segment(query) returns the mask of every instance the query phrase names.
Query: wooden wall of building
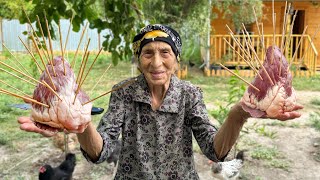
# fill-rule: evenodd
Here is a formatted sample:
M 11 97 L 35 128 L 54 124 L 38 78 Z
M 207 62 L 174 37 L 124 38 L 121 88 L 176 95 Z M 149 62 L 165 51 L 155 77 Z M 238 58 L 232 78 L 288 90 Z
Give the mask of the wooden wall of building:
M 295 26 L 295 32 L 300 32 L 301 35 L 304 29 L 307 24 L 308 28 L 305 34 L 309 34 L 312 37 L 315 32 L 318 25 L 320 25 L 320 3 L 313 3 L 309 1 L 305 2 L 292 2 L 293 10 L 297 10 L 301 11 L 300 13 L 304 12 L 304 15 L 302 19 L 300 19 L 300 25 Z M 230 20 L 223 19 L 223 14 L 214 8 L 212 11 L 218 15 L 217 19 L 213 20 L 211 24 L 213 29 L 212 34 L 228 34 L 228 31 L 225 26 L 227 23 L 231 27 L 234 32 L 235 30 Z M 272 13 L 272 2 L 264 2 L 263 13 L 262 19 L 258 20 L 263 23 L 264 29 L 264 34 L 273 34 Z M 275 7 L 276 19 L 276 27 L 275 34 L 282 34 L 282 29 L 284 18 L 285 1 L 281 2 L 274 2 Z M 317 65 L 320 71 L 320 31 L 314 39 L 314 44 L 319 54 L 317 61 Z M 253 25 L 253 30 L 254 34 L 258 34 L 255 22 Z M 301 13 L 300 16 L 301 18 Z

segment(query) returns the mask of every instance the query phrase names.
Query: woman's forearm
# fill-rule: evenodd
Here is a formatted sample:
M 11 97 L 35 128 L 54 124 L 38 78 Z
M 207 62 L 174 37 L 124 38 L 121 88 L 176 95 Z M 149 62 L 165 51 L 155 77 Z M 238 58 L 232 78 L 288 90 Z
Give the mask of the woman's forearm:
M 218 131 L 214 139 L 214 147 L 218 158 L 220 159 L 225 156 L 232 147 L 238 138 L 243 125 L 248 118 L 250 117 L 249 113 L 245 112 L 242 108 L 240 104 L 239 103 L 235 105 L 234 105 L 230 111 L 227 118 Z
M 97 131 L 91 121 L 88 126 L 84 132 L 83 133 L 79 133 L 77 134 L 78 140 L 80 144 L 82 149 L 86 152 L 93 161 L 97 161 L 100 156 L 101 150 L 102 152 L 103 141 L 100 135 Z

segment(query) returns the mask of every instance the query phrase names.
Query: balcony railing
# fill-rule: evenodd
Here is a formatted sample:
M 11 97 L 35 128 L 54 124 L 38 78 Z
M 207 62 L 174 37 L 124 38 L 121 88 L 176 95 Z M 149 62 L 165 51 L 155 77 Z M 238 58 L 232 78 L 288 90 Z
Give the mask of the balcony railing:
M 210 59 L 210 63 L 213 64 L 221 63 L 229 68 L 239 66 L 244 68 L 249 67 L 242 57 L 247 58 L 251 55 L 250 59 L 254 59 L 256 55 L 262 63 L 263 59 L 264 60 L 267 47 L 271 46 L 275 40 L 275 45 L 281 48 L 281 42 L 285 42 L 282 48 L 284 51 L 284 55 L 288 61 L 292 63 L 290 67 L 292 71 L 308 71 L 308 74 L 312 75 L 315 74 L 316 68 L 316 64 L 318 53 L 309 35 L 303 35 L 305 36 L 295 34 L 293 35 L 284 37 L 280 34 L 272 35 L 273 34 L 263 35 L 263 45 L 261 39 L 258 35 L 250 35 L 250 39 L 252 43 L 252 48 L 255 50 L 256 54 L 252 52 L 250 54 L 246 54 L 243 50 L 243 48 L 239 48 L 239 45 L 235 42 L 234 38 L 244 47 L 247 47 L 245 37 L 244 35 L 234 35 L 233 39 L 230 35 L 211 35 Z M 230 44 L 226 43 L 224 39 L 226 39 Z M 298 45 L 301 39 L 302 40 L 299 47 Z M 234 49 L 229 46 L 231 45 Z M 238 51 L 239 53 L 235 52 Z

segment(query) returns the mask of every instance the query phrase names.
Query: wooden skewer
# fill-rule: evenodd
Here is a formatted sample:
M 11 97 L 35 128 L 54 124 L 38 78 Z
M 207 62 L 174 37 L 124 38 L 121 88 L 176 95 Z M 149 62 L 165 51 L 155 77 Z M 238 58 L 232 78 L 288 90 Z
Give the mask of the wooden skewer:
M 15 77 L 28 83 L 34 86 L 35 86 L 37 85 L 31 82 L 16 75 L 2 68 L 0 68 L 0 70 L 5 72 Z
M 19 35 L 18 37 L 26 49 L 27 50 L 34 61 L 36 65 L 39 72 L 40 75 L 43 71 L 42 68 L 41 68 L 33 54 L 29 49 L 27 46 L 20 37 Z
M 59 98 L 59 100 L 63 101 L 62 100 L 55 90 L 51 88 L 51 86 L 50 85 L 45 82 L 47 81 L 42 80 L 43 84 L 53 93 Z
M 85 60 L 81 73 L 79 80 L 79 83 L 77 89 L 75 93 L 75 95 L 73 103 L 74 105 L 77 96 L 82 85 L 81 81 L 82 83 L 82 80 L 83 74 L 87 63 L 90 52 L 89 50 L 86 56 Z
M 134 79 L 127 82 L 119 87 L 113 89 L 95 98 L 87 102 L 82 104 L 83 106 L 91 102 L 95 101 L 95 100 L 104 96 L 112 92 L 122 88 L 126 86 L 131 84 L 137 80 L 135 77 Z
M 64 47 L 64 53 L 66 51 L 67 43 L 68 45 L 68 40 L 70 32 L 71 29 L 74 16 L 73 14 L 72 17 L 70 21 L 70 25 L 69 26 L 67 35 L 66 40 Z
M 76 56 L 77 56 L 80 45 L 84 36 L 84 34 L 88 25 L 88 22 L 87 22 L 82 32 L 79 43 L 78 44 L 77 49 L 75 53 L 74 57 L 71 63 L 71 67 L 73 68 L 76 60 Z
M 1 64 L 16 72 L 17 72 L 22 75 L 27 77 L 32 80 L 38 83 L 44 84 L 43 83 L 28 75 L 27 75 L 24 73 L 20 71 L 15 69 L 12 67 L 1 61 L 0 60 L 0 64 Z
M 251 44 L 250 44 L 250 40 L 249 38 L 249 43 L 247 43 L 251 45 L 248 46 L 250 47 L 254 54 L 256 59 L 257 59 L 258 62 L 260 66 L 266 74 L 268 79 L 273 86 L 274 84 L 274 83 L 271 78 L 269 74 L 268 73 L 260 60 L 257 55 L 254 49 Z M 249 36 L 248 32 L 246 30 L 245 28 L 245 30 L 247 35 L 248 36 Z
M 299 41 L 298 45 L 295 50 L 294 54 L 291 61 L 290 62 L 289 67 L 288 65 L 287 71 L 289 71 L 290 67 L 292 64 L 297 55 L 297 53 L 302 41 L 303 41 L 303 38 L 308 27 L 308 25 L 307 25 L 304 30 L 302 36 Z
M 93 62 L 89 68 L 83 80 L 81 81 L 80 86 L 82 86 L 82 85 L 86 79 L 89 73 L 90 71 L 91 73 L 91 70 L 97 59 L 103 49 L 104 48 L 100 48 L 100 49 Z
M 265 47 L 262 39 L 260 30 L 257 17 L 256 14 L 256 12 L 254 6 L 252 7 L 254 15 L 257 28 L 259 34 L 259 38 L 261 42 L 263 50 Z
M 280 49 L 281 51 L 282 53 L 283 52 L 284 38 L 287 27 L 287 18 L 288 20 L 287 16 L 288 18 L 287 10 L 287 2 L 286 0 L 284 15 L 283 19 L 284 19 L 282 30 L 282 34 L 281 41 Z M 281 55 L 279 66 L 279 77 L 281 74 L 282 60 L 284 55 L 281 53 Z M 291 4 L 289 4 L 289 8 L 288 9 L 290 9 Z
M 111 66 L 111 64 L 110 64 L 105 71 L 104 71 L 102 75 L 93 87 L 90 91 L 90 95 L 92 91 L 93 93 L 93 91 L 100 82 L 104 76 Z
M 313 41 L 320 29 L 320 25 L 318 25 L 315 32 L 314 33 L 311 39 L 311 42 L 313 42 Z M 307 50 L 305 50 L 305 51 L 302 58 L 301 58 L 299 62 L 299 65 L 300 67 L 306 54 L 307 51 L 308 53 L 308 49 L 309 50 L 311 46 L 308 46 Z
M 46 104 L 44 104 L 35 100 L 34 99 L 22 96 L 19 95 L 8 91 L 0 88 L 0 92 L 2 92 L 2 93 L 10 95 L 16 97 L 21 98 L 28 101 L 41 105 L 46 107 L 49 108 L 50 106 Z
M 285 43 L 284 48 L 282 53 L 283 53 L 286 51 L 286 47 L 288 43 L 290 46 L 292 32 L 295 19 L 296 19 L 296 16 L 298 11 L 296 10 L 292 21 L 290 27 L 289 36 L 287 41 L 285 41 Z
M 248 60 L 249 58 L 249 63 L 251 58 L 250 56 L 250 52 L 246 50 L 238 40 L 238 39 L 234 37 L 234 33 L 233 32 L 228 25 L 226 25 L 227 29 L 228 29 L 231 36 L 234 41 L 235 41 L 239 48 L 243 50 L 244 54 L 247 58 Z
M 51 35 L 49 27 L 48 20 L 47 20 L 45 12 L 44 13 L 44 14 L 46 25 L 48 36 L 49 43 L 51 54 L 51 58 L 53 61 L 53 49 Z M 54 62 L 52 65 L 54 66 Z
M 60 39 L 60 43 L 62 56 L 62 59 L 64 71 L 64 75 L 66 75 L 66 70 L 65 66 L 64 53 L 62 36 L 60 24 L 60 19 L 58 25 Z
M 81 76 L 81 74 L 83 70 L 83 69 L 85 66 L 84 67 L 84 63 L 86 56 L 86 55 L 88 51 L 88 47 L 90 43 L 91 39 L 89 39 L 87 44 L 85 48 L 84 54 L 82 59 L 80 67 L 76 81 L 77 84 L 79 84 Z
M 24 11 L 24 7 L 23 10 L 28 21 L 28 23 L 30 26 L 32 30 L 31 36 L 32 35 L 33 35 L 37 38 L 35 38 L 37 43 L 36 44 L 35 46 L 38 46 L 38 43 L 40 44 L 41 48 L 39 48 L 43 50 L 43 47 L 39 38 L 36 33 L 34 28 L 33 27 L 31 22 L 25 10 Z M 39 56 L 41 56 L 40 51 L 39 52 Z
M 9 49 L 4 43 L 2 43 L 3 47 L 5 47 L 7 50 L 11 55 L 12 56 L 13 56 L 16 61 L 17 63 L 18 61 L 18 63 L 26 73 L 28 73 L 31 77 L 31 75 L 20 62 L 17 58 Z M 17 68 L 21 71 L 22 71 L 18 65 Z
M 27 96 L 29 98 L 33 98 L 31 96 L 25 93 L 17 88 L 16 88 L 9 84 L 4 81 L 0 80 L 0 82 L 6 85 L 19 92 Z
M 44 51 L 41 41 L 40 43 L 40 38 L 38 39 L 38 43 L 40 44 L 42 48 L 41 49 L 46 58 L 47 62 L 50 63 L 51 63 L 50 58 L 48 52 L 48 50 L 46 40 L 45 40 L 43 31 L 41 23 L 38 15 L 36 15 L 37 20 L 39 27 L 42 37 L 43 42 L 44 42 L 45 49 Z
M 38 23 L 40 28 L 40 33 L 41 31 L 42 38 L 45 44 L 46 52 L 45 54 L 49 63 L 52 64 L 53 64 L 52 59 L 48 56 L 50 56 L 49 53 L 50 55 L 49 50 L 49 48 L 47 44 L 47 42 L 44 36 L 44 34 L 41 23 L 40 22 L 39 16 L 37 15 L 36 15 Z M 56 77 L 56 75 L 55 71 L 52 65 L 52 69 Z
M 54 90 L 56 90 L 56 88 L 53 82 L 51 75 L 48 70 L 48 68 L 47 68 L 45 63 L 41 55 L 40 56 L 40 52 L 38 46 L 36 46 L 36 49 L 39 54 L 39 56 L 43 65 L 45 68 L 45 70 L 47 73 L 52 85 L 53 85 Z M 34 44 L 36 43 L 34 37 L 35 36 L 31 36 L 31 38 Z
M 273 22 L 273 41 L 272 50 L 272 54 L 271 58 L 272 56 L 271 63 L 272 64 L 273 64 L 274 58 L 274 49 L 276 45 L 275 33 L 276 31 L 275 25 L 276 19 L 276 13 L 274 13 L 273 20 L 274 24 Z
M 226 67 L 220 63 L 219 64 L 219 65 L 229 72 L 237 77 L 248 85 L 255 89 L 256 91 L 260 92 L 260 90 L 256 87 L 241 77 L 237 74 L 233 72 Z
M 260 78 L 262 80 L 264 79 L 262 77 L 256 69 L 257 68 L 254 68 L 252 64 L 250 64 L 237 50 L 229 43 L 231 42 L 229 42 L 224 38 L 223 37 L 224 40 L 229 46 L 230 47 L 245 61 L 256 73 Z

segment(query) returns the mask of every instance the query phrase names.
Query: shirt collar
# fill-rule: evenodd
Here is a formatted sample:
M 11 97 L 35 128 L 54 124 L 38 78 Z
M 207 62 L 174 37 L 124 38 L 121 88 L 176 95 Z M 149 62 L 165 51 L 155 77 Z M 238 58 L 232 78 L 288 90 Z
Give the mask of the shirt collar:
M 177 113 L 179 112 L 179 105 L 181 93 L 181 84 L 179 79 L 174 75 L 172 75 L 171 78 L 169 86 L 162 104 L 159 108 L 158 111 Z M 145 78 L 143 74 L 142 74 L 138 76 L 137 83 L 135 83 L 135 94 L 133 98 L 134 101 L 146 103 L 150 105 L 151 107 L 151 96 L 150 91 Z

